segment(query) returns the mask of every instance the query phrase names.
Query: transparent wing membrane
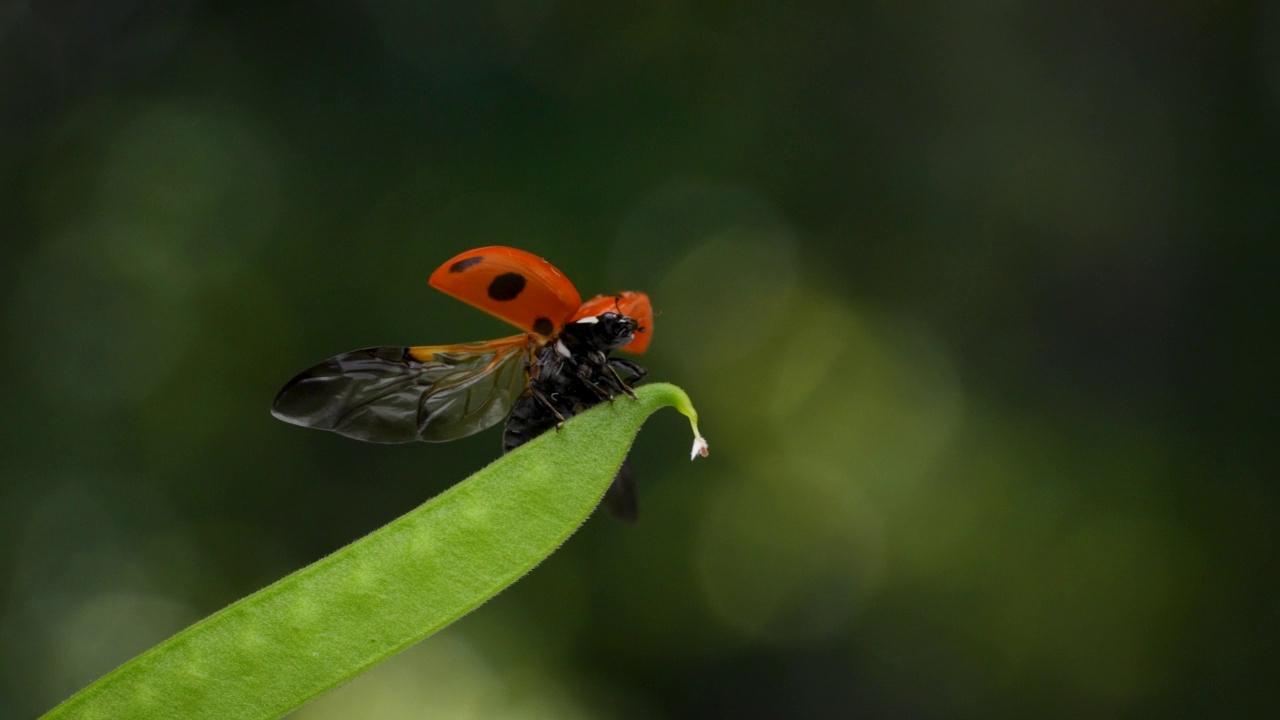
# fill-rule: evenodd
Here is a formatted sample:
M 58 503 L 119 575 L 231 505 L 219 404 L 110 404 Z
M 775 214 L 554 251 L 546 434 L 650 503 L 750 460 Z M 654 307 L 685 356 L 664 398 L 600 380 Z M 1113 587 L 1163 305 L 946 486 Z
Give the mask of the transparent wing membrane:
M 345 353 L 325 361 L 294 377 L 279 393 L 271 409 L 275 417 L 292 424 L 331 431 L 363 441 L 393 443 L 416 441 L 439 442 L 465 437 L 502 421 L 525 389 L 528 336 L 520 335 L 487 342 L 447 346 L 375 347 Z

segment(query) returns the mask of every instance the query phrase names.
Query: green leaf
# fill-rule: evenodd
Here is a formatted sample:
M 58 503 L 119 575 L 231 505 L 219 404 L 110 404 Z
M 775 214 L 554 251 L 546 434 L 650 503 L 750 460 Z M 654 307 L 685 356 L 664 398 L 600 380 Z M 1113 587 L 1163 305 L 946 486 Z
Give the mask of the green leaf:
M 430 501 L 362 539 L 199 622 L 106 675 L 45 715 L 46 720 L 85 719 L 207 718 L 221 720 L 279 717 L 450 624 L 515 581 L 543 560 L 583 523 L 600 501 L 645 419 L 661 407 L 674 406 L 690 419 L 696 437 L 694 452 L 706 452 L 688 396 L 676 386 L 658 383 L 637 388 L 638 399 L 620 398 L 584 413 L 500 459 Z

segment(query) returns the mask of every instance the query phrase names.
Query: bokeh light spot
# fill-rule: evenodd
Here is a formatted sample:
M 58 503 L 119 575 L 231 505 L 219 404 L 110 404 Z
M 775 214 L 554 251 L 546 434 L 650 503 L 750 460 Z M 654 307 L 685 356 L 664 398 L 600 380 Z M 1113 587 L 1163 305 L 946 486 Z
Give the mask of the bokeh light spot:
M 280 193 L 273 151 L 252 126 L 229 109 L 195 110 L 167 105 L 143 106 L 110 141 L 101 172 L 97 196 L 99 217 L 109 224 L 126 227 L 130 231 L 111 234 L 108 247 L 119 273 L 167 277 L 178 283 L 196 282 L 239 268 L 274 227 L 280 210 Z
M 342 719 L 368 717 L 384 720 L 417 720 L 428 717 L 444 720 L 479 720 L 491 718 L 573 718 L 595 716 L 586 712 L 557 676 L 540 672 L 536 685 L 527 686 L 502 674 L 455 631 L 448 631 L 412 648 L 302 709 L 292 716 L 304 720 Z
M 664 337 L 654 350 L 677 355 L 683 361 L 705 369 L 729 364 L 762 351 L 780 325 L 788 320 L 797 283 L 797 264 L 790 237 L 761 233 L 749 228 L 725 231 L 704 239 L 671 270 L 658 292 L 662 307 L 679 308 L 680 312 L 662 312 L 655 324 Z
M 698 545 L 697 564 L 705 597 L 721 621 L 751 640 L 783 644 L 826 639 L 845 629 L 864 599 L 875 590 L 882 566 L 883 538 L 873 505 L 837 470 L 812 462 L 795 461 L 767 464 L 758 459 L 749 479 L 721 480 L 707 512 Z
M 168 509 L 155 498 L 134 495 L 125 499 L 99 490 L 112 484 L 109 478 L 94 476 L 52 481 L 21 529 L 21 538 L 13 549 L 14 565 L 9 595 L 0 615 L 0 655 L 26 658 L 23 663 L 0 663 L 0 680 L 19 697 L 31 697 L 31 688 L 39 688 L 40 696 L 31 699 L 49 708 L 83 685 L 199 618 L 199 611 L 188 602 L 165 591 L 174 584 L 148 560 L 149 529 L 167 525 Z M 170 533 L 169 540 L 177 546 L 186 546 L 186 537 Z
M 802 304 L 811 310 L 798 317 L 777 342 L 779 359 L 771 361 L 765 371 L 773 373 L 775 419 L 782 441 L 793 455 L 827 457 L 860 481 L 888 494 L 911 493 L 951 439 L 960 417 L 962 392 L 945 348 L 925 327 L 907 318 L 878 315 L 858 315 L 828 300 L 813 297 Z
M 191 305 L 166 283 L 156 284 L 133 281 L 105 272 L 81 246 L 81 234 L 71 234 L 26 262 L 12 291 L 9 325 L 10 346 L 24 349 L 24 360 L 19 367 L 46 397 L 74 407 L 80 415 L 140 401 L 170 373 L 192 335 Z

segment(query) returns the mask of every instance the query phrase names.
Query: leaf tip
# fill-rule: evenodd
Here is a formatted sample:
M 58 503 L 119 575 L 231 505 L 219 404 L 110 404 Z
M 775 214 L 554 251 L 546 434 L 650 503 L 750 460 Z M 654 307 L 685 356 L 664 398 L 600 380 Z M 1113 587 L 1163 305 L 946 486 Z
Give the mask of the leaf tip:
M 698 415 L 686 393 L 678 387 L 667 383 L 654 383 L 644 387 L 645 393 L 653 393 L 660 403 L 673 406 L 689 420 L 695 438 L 691 452 L 691 461 L 699 456 L 705 457 L 709 456 L 709 446 L 706 440 L 701 434 L 698 427 Z
M 706 457 L 709 455 L 709 447 L 705 438 L 699 435 L 695 437 L 691 453 L 691 461 L 695 459 L 699 456 Z

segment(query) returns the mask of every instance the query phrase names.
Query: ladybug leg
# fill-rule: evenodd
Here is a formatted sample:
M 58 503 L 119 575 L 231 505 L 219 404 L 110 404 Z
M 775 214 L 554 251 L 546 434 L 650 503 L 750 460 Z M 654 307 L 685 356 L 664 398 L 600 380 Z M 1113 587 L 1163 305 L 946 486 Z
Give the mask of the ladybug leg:
M 591 379 L 589 370 L 584 367 L 584 372 L 579 374 L 579 378 L 582 383 L 598 396 L 599 400 L 608 400 L 612 402 L 614 395 L 606 388 Z
M 637 384 L 647 376 L 647 370 L 643 367 L 629 360 L 621 358 L 609 358 L 608 363 L 613 368 L 619 368 L 625 371 L 631 375 L 630 384 Z
M 566 419 L 551 400 L 544 394 L 540 391 L 534 388 L 530 388 L 534 398 L 544 405 L 557 419 L 556 427 L 558 431 L 562 426 Z
M 623 392 L 633 398 L 637 397 L 631 387 L 641 381 L 647 374 L 647 370 L 635 363 L 621 358 L 610 358 L 606 366 L 616 386 Z M 619 368 L 631 376 L 628 380 L 624 380 L 618 371 Z
M 625 382 L 623 380 L 612 364 L 605 366 L 612 377 L 614 384 L 624 393 L 633 399 L 637 398 L 637 396 L 631 387 Z
M 615 364 L 638 378 L 645 372 L 637 365 L 621 359 L 611 358 L 600 352 L 591 354 L 590 359 L 594 364 L 594 374 L 598 375 L 609 388 L 605 391 L 611 403 L 618 393 L 624 393 L 634 399 L 636 397 L 630 386 L 615 369 Z
M 602 377 L 607 385 L 612 385 L 611 379 L 599 372 L 600 368 L 607 367 L 607 357 L 602 353 L 595 352 L 578 361 L 573 373 L 577 380 L 584 386 L 596 395 L 599 400 L 608 400 L 612 402 L 615 393 L 611 392 L 609 387 L 601 385 L 600 380 Z

